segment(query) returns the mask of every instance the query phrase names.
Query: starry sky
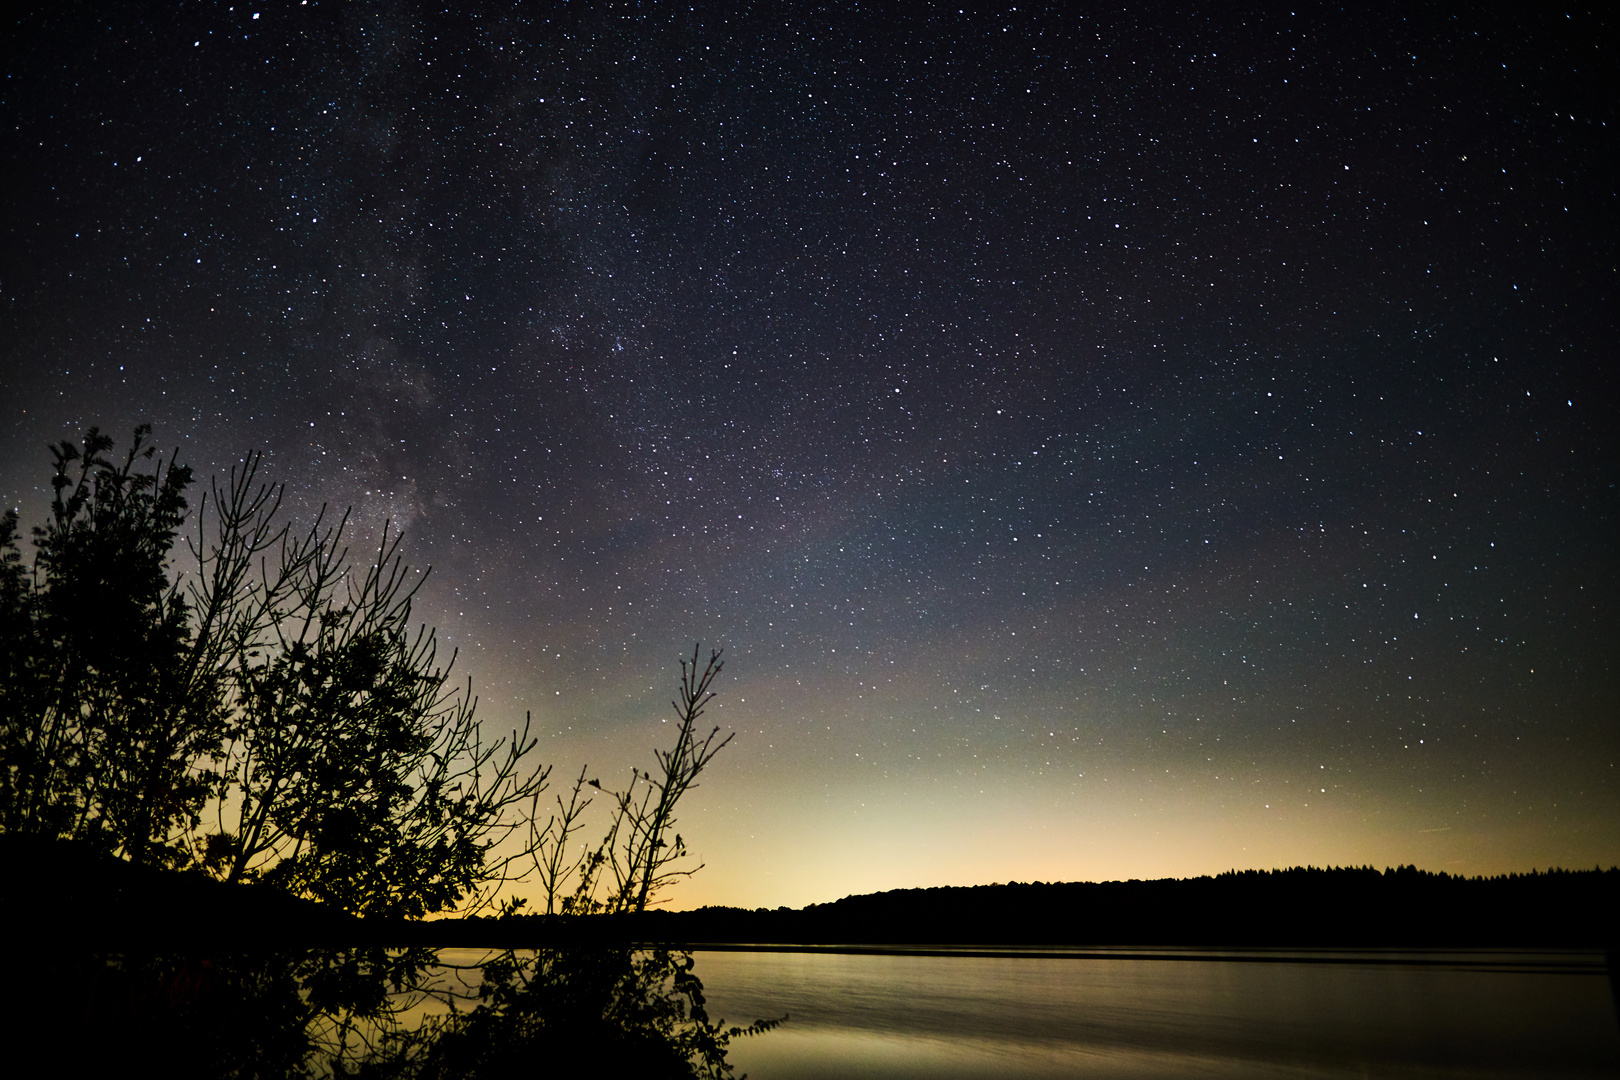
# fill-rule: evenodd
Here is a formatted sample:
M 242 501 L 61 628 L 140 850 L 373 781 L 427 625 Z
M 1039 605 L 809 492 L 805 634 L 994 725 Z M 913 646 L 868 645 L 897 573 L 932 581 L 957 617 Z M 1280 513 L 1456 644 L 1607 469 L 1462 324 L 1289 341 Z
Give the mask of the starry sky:
M 402 527 L 409 562 L 432 569 L 415 607 L 472 679 L 486 723 L 504 731 L 529 712 L 560 779 L 587 763 L 607 782 L 653 760 L 682 656 L 698 641 L 726 649 L 715 721 L 739 733 L 685 804 L 680 829 L 707 866 L 671 903 L 796 906 L 889 887 L 1184 875 L 1298 864 L 1405 864 L 1466 874 L 1620 862 L 1616 463 L 1616 33 L 1600 5 L 1493 13 L 1478 5 L 1291 7 L 584 4 L 265 3 L 59 4 L 14 20 L 1 35 L 5 129 L 0 304 L 0 501 L 36 522 L 46 506 L 52 441 L 143 424 L 206 477 L 259 448 L 294 520 L 352 505 L 357 540 Z

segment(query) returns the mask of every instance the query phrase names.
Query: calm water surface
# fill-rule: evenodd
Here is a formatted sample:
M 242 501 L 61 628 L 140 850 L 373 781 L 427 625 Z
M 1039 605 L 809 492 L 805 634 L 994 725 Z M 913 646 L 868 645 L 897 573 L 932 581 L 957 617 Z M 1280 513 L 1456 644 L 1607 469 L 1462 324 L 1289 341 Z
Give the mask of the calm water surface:
M 710 1016 L 737 1023 L 790 1014 L 789 1022 L 762 1036 L 734 1041 L 730 1059 L 755 1080 L 956 1077 L 1620 1077 L 1620 1026 L 1600 953 L 1387 954 L 1382 962 L 1323 963 L 1324 953 L 1274 963 L 1200 958 L 1168 959 L 701 951 L 695 967 L 707 990 Z

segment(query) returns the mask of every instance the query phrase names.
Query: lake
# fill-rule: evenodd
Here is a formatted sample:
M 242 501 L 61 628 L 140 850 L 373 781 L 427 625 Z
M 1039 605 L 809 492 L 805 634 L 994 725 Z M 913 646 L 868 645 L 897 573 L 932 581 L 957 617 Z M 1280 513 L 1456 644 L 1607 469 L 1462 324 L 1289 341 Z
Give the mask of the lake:
M 970 955 L 971 950 L 875 952 L 701 950 L 694 955 L 713 1017 L 740 1024 L 789 1013 L 789 1022 L 762 1036 L 736 1040 L 729 1056 L 737 1071 L 759 1080 L 955 1077 L 1620 1077 L 1620 1028 L 1601 953 L 1528 951 L 1480 953 L 1193 953 L 1175 950 L 1023 951 L 1007 955 Z

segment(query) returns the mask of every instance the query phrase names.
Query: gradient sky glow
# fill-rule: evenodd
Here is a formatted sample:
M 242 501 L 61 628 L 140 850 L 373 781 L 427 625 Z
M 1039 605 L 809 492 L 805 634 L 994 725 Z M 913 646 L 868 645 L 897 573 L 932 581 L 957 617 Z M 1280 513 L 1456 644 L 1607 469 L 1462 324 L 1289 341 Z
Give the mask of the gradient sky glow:
M 140 422 L 206 476 L 258 447 L 300 521 L 326 502 L 354 506 L 360 536 L 393 521 L 428 578 L 417 611 L 455 649 L 490 724 L 506 729 L 531 709 L 559 779 L 588 761 L 605 781 L 652 761 L 682 656 L 699 640 L 727 650 L 714 720 L 739 732 L 685 808 L 680 829 L 708 865 L 672 904 L 797 905 L 898 886 L 1197 875 L 1237 867 L 1407 863 L 1465 874 L 1620 862 L 1616 465 L 1616 71 L 1612 17 L 1541 7 L 1508 21 L 1477 6 L 1181 10 L 1165 5 L 940 7 L 912 15 L 719 5 L 288 3 L 71 5 L 16 21 L 3 36 L 6 198 L 0 264 L 0 500 L 38 521 L 48 494 L 49 444 L 96 424 L 122 440 Z

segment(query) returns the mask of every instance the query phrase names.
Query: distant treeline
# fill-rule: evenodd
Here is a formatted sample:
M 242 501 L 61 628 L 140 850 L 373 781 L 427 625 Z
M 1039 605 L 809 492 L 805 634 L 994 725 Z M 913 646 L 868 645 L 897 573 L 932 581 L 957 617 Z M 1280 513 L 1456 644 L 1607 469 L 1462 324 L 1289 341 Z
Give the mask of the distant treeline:
M 688 912 L 653 911 L 611 920 L 555 920 L 536 916 L 426 924 L 421 929 L 451 943 L 484 944 L 535 934 L 597 936 L 692 943 L 1038 945 L 1410 946 L 1609 946 L 1620 941 L 1620 869 L 1550 870 L 1471 879 L 1404 866 L 1391 869 L 1304 867 L 1267 871 L 1235 871 L 1200 878 L 1061 883 L 1038 882 L 899 890 L 850 897 L 797 910 L 708 907 Z
M 1405 866 L 1232 871 L 1199 878 L 1060 883 L 1038 882 L 894 890 L 793 909 L 710 907 L 684 912 L 650 910 L 639 914 L 365 921 L 261 887 L 225 885 L 199 874 L 156 871 L 77 851 L 71 846 L 0 836 L 0 913 L 12 923 L 113 946 L 135 939 L 145 942 L 280 945 L 332 942 L 505 947 L 578 941 L 759 944 L 1361 946 L 1545 946 L 1612 947 L 1620 942 L 1620 869 L 1562 870 L 1467 878 Z

